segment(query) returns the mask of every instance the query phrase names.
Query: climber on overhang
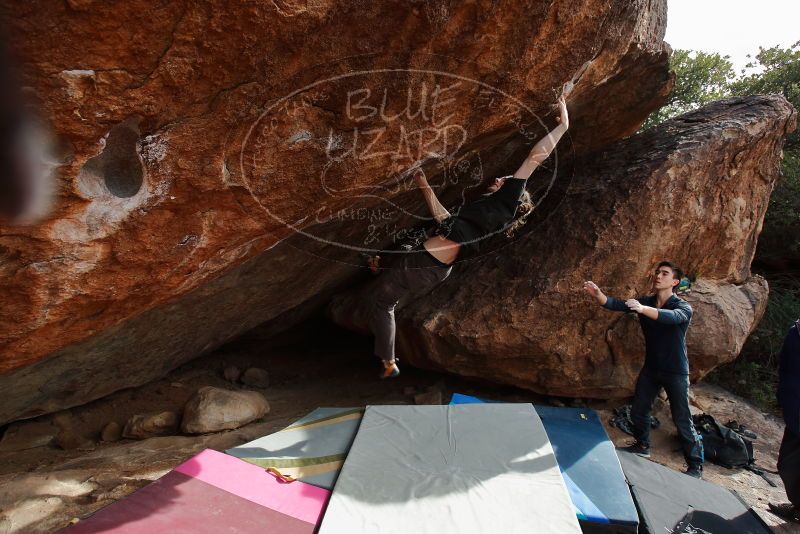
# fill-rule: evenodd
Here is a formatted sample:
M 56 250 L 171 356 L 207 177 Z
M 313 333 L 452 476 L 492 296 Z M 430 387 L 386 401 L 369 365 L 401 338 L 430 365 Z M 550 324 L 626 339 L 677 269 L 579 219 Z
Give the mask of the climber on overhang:
M 564 93 L 555 104 L 559 112 L 558 125 L 536 144 L 517 171 L 512 175 L 495 178 L 490 182 L 483 196 L 478 200 L 463 206 L 453 215 L 439 201 L 429 184 L 423 171 L 417 168 L 413 177 L 438 225 L 434 235 L 400 257 L 398 265 L 385 269 L 365 292 L 368 303 L 371 327 L 375 337 L 374 352 L 383 362 L 382 378 L 396 377 L 399 373 L 395 351 L 395 308 L 401 297 L 421 295 L 448 277 L 457 258 L 465 253 L 475 251 L 479 242 L 487 237 L 504 231 L 509 235 L 524 224 L 533 207 L 530 197 L 525 188 L 527 180 L 538 166 L 547 159 L 570 124 Z M 378 267 L 374 262 L 370 265 L 375 271 Z

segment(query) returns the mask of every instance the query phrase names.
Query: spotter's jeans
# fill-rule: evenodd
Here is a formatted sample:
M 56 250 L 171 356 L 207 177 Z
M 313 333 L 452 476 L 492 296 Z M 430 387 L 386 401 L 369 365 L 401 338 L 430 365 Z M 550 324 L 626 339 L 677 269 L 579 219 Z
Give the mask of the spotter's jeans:
M 634 430 L 634 437 L 640 442 L 649 446 L 650 418 L 653 403 L 661 388 L 665 389 L 669 402 L 673 421 L 677 429 L 687 464 L 691 466 L 699 466 L 704 462 L 702 441 L 695 431 L 689 406 L 689 379 L 688 375 L 661 372 L 642 369 L 637 380 L 631 414 Z

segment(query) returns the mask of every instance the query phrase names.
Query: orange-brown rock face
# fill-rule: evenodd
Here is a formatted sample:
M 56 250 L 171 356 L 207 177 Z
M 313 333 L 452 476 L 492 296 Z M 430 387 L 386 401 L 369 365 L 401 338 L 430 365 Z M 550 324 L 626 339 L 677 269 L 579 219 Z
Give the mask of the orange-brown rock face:
M 358 250 L 378 248 L 391 240 L 388 232 L 375 236 L 375 218 L 403 227 L 422 206 L 418 198 L 395 187 L 393 171 L 425 159 L 434 174 L 450 177 L 442 193 L 457 198 L 468 178 L 474 186 L 486 175 L 509 168 L 552 121 L 546 117 L 563 83 L 574 80 L 570 158 L 631 133 L 669 91 L 668 48 L 662 41 L 666 22 L 666 1 L 588 0 L 584 2 L 398 1 L 241 2 L 108 3 L 89 1 L 46 2 L 4 1 L 1 13 L 22 59 L 21 74 L 56 142 L 55 195 L 52 212 L 36 225 L 0 227 L 0 423 L 78 404 L 154 378 L 259 323 L 280 317 L 281 325 L 298 320 L 354 276 Z
M 411 363 L 524 387 L 543 393 L 568 396 L 618 397 L 630 394 L 643 360 L 644 343 L 636 315 L 605 311 L 583 292 L 583 281 L 594 280 L 606 293 L 624 299 L 649 293 L 649 276 L 662 259 L 674 260 L 698 280 L 686 298 L 695 311 L 687 338 L 691 375 L 695 379 L 737 356 L 745 340 L 765 311 L 768 288 L 764 279 L 751 275 L 749 267 L 770 195 L 778 175 L 783 138 L 796 126 L 796 111 L 780 96 L 741 98 L 715 103 L 578 159 L 572 170 L 572 180 L 559 206 L 545 219 L 529 223 L 526 232 L 512 245 L 477 259 L 458 263 L 452 276 L 426 296 L 408 303 L 398 311 L 398 353 Z M 330 313 L 340 324 L 363 329 L 363 318 L 346 311 L 355 305 L 351 294 L 335 299 Z

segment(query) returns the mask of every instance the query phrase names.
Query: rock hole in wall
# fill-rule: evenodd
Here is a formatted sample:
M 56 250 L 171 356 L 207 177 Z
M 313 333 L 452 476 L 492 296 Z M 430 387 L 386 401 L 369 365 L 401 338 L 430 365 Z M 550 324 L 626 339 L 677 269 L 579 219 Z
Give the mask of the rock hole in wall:
M 105 145 L 101 153 L 86 162 L 79 175 L 82 185 L 94 196 L 104 196 L 109 194 L 119 198 L 129 198 L 135 196 L 142 188 L 144 181 L 143 167 L 137 151 L 137 144 L 141 135 L 138 128 L 139 118 L 133 117 L 113 127 L 105 138 Z

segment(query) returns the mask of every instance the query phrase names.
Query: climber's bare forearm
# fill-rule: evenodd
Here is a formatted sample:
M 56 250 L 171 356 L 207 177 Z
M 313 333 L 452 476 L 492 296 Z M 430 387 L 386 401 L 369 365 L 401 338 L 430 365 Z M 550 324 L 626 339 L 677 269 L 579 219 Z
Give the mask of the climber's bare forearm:
M 441 204 L 432 189 L 428 186 L 423 186 L 421 190 L 424 196 L 429 209 L 432 215 L 437 222 L 441 222 L 451 215 L 447 209 Z
M 522 165 L 514 175 L 514 178 L 528 179 L 537 167 L 548 158 L 563 135 L 569 127 L 569 116 L 564 94 L 559 97 L 556 107 L 559 113 L 557 119 L 558 125 L 543 138 L 538 142 L 534 146 Z
M 451 215 L 445 207 L 440 203 L 433 190 L 428 183 L 424 173 L 418 170 L 414 174 L 414 180 L 424 197 L 427 205 L 432 215 L 437 222 L 441 222 Z
M 567 126 L 562 123 L 557 126 L 543 138 L 536 143 L 523 163 L 515 173 L 514 178 L 528 179 L 538 166 L 548 158 L 563 135 L 567 130 Z

